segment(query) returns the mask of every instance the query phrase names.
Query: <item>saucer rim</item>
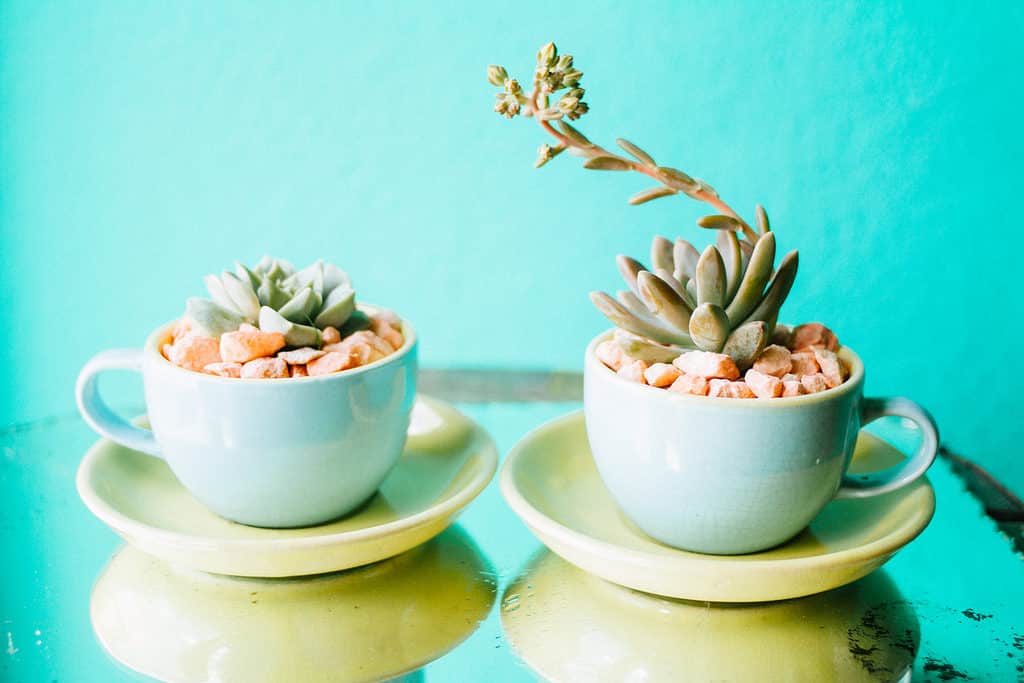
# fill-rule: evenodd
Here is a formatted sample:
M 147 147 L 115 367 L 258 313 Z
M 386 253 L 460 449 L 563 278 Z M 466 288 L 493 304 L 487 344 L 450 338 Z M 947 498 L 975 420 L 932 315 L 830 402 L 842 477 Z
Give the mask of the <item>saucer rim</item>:
M 76 476 L 76 489 L 85 506 L 98 518 L 117 533 L 132 537 L 146 537 L 184 549 L 197 546 L 208 547 L 213 543 L 219 548 L 278 550 L 290 548 L 307 549 L 320 546 L 362 542 L 407 532 L 441 519 L 449 518 L 471 503 L 487 486 L 493 478 L 499 463 L 497 446 L 492 436 L 477 422 L 456 409 L 451 403 L 420 394 L 414 400 L 453 410 L 469 422 L 473 431 L 481 437 L 481 447 L 467 461 L 466 466 L 475 461 L 479 462 L 479 470 L 466 485 L 450 496 L 412 515 L 374 526 L 326 534 L 295 537 L 284 536 L 272 538 L 226 538 L 185 533 L 153 526 L 121 512 L 108 503 L 89 483 L 89 475 L 95 467 L 99 452 L 109 447 L 124 448 L 147 458 L 153 457 L 104 438 L 98 439 L 86 452 L 79 465 Z M 290 529 L 271 529 L 286 534 Z
M 583 411 L 577 410 L 538 426 L 522 436 L 506 456 L 499 474 L 499 487 L 507 503 L 535 534 L 551 536 L 559 543 L 594 556 L 613 557 L 617 563 L 650 567 L 652 563 L 670 563 L 675 566 L 695 567 L 701 570 L 752 570 L 784 567 L 788 570 L 804 570 L 827 569 L 842 565 L 862 564 L 889 557 L 916 538 L 928 526 L 935 513 L 935 493 L 930 481 L 924 476 L 900 490 L 906 491 L 923 487 L 927 492 L 923 505 L 895 530 L 869 543 L 852 548 L 803 557 L 783 558 L 754 558 L 750 556 L 772 552 L 787 545 L 789 541 L 766 551 L 737 555 L 717 555 L 703 554 L 676 548 L 648 539 L 669 552 L 663 554 L 631 548 L 599 539 L 567 526 L 543 513 L 531 504 L 515 485 L 515 471 L 520 468 L 526 446 L 571 422 L 584 420 Z M 577 564 L 555 549 L 550 548 L 566 560 Z

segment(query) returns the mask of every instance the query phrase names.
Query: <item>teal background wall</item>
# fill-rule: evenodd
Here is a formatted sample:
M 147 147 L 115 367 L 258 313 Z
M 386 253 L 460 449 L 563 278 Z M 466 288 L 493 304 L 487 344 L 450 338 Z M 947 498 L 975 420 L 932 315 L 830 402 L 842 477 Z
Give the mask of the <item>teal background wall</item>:
M 72 386 L 78 367 L 100 348 L 140 344 L 152 327 L 179 314 L 186 296 L 201 293 L 201 275 L 270 251 L 300 263 L 324 256 L 349 269 L 362 299 L 394 306 L 419 326 L 424 364 L 577 368 L 586 340 L 605 326 L 586 298 L 589 289 L 618 287 L 613 257 L 620 252 L 643 256 L 654 233 L 708 240 L 692 223 L 705 208 L 676 197 L 634 209 L 625 198 L 646 186 L 643 178 L 581 171 L 574 159 L 560 158 L 539 172 L 530 168 L 542 133 L 531 120 L 505 121 L 494 114 L 484 66 L 496 62 L 526 76 L 538 46 L 551 38 L 578 59 L 592 110 L 580 126 L 598 141 L 628 136 L 663 161 L 706 179 L 749 216 L 755 202 L 766 204 L 783 248 L 801 249 L 801 270 L 783 318 L 824 321 L 865 358 L 871 394 L 906 394 L 932 408 L 949 443 L 1024 491 L 1023 419 L 1018 378 L 1023 308 L 1016 296 L 1024 137 L 1020 132 L 1023 5 L 1016 3 L 693 2 L 341 3 L 62 3 L 9 1 L 0 4 L 0 328 L 0 426 L 73 410 Z

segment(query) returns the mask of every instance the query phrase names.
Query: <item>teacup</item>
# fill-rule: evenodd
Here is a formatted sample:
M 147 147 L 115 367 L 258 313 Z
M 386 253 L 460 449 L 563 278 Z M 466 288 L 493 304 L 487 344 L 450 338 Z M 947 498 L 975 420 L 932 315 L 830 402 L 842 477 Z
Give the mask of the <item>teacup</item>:
M 845 347 L 838 353 L 851 372 L 846 382 L 825 392 L 786 398 L 764 399 L 733 399 L 686 395 L 647 386 L 618 376 L 595 356 L 596 346 L 611 336 L 608 331 L 594 339 L 586 350 L 584 380 L 584 410 L 588 437 L 598 471 L 623 513 L 644 532 L 660 542 L 680 549 L 709 554 L 744 554 L 772 548 L 799 534 L 833 498 L 867 497 L 886 493 L 909 484 L 924 474 L 936 456 L 939 435 L 933 419 L 923 408 L 906 398 L 863 398 L 864 368 L 857 354 Z M 908 418 L 919 427 L 924 440 L 914 455 L 896 468 L 863 475 L 847 475 L 860 427 L 886 414 Z
M 193 372 L 170 363 L 159 351 L 171 338 L 173 322 L 151 333 L 143 349 L 116 349 L 99 353 L 82 368 L 76 387 L 78 406 L 85 420 L 102 435 L 122 445 L 165 460 L 180 482 L 197 499 L 220 516 L 247 525 L 278 528 L 311 526 L 344 516 L 372 497 L 403 452 L 415 391 L 418 346 L 412 326 L 403 321 L 404 345 L 394 353 L 369 365 L 329 375 L 278 379 L 234 379 Z M 98 394 L 97 379 L 102 372 L 115 369 L 141 371 L 150 430 L 137 427 L 114 413 Z

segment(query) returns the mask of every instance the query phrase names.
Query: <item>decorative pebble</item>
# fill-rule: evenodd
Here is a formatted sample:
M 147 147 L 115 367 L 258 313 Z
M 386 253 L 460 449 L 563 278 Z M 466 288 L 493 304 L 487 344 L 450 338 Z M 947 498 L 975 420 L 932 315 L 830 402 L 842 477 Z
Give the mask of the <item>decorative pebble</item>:
M 309 376 L 317 376 L 329 374 L 357 366 L 356 360 L 353 355 L 347 352 L 329 351 L 322 356 L 312 361 L 306 365 L 306 369 Z
M 327 345 L 337 343 L 341 341 L 340 331 L 336 328 L 332 326 L 327 326 L 322 331 L 322 344 Z
M 222 361 L 217 340 L 211 337 L 191 334 L 183 337 L 170 346 L 167 356 L 170 361 L 179 366 L 192 371 L 201 372 L 207 365 Z
M 828 389 L 828 385 L 824 375 L 820 373 L 816 373 L 802 376 L 800 381 L 807 394 L 808 393 L 816 393 L 824 391 Z
M 371 329 L 373 333 L 384 340 L 396 350 L 402 346 L 404 342 L 404 338 L 401 332 L 399 331 L 386 320 L 379 317 L 373 317 L 371 320 Z
M 806 393 L 800 379 L 788 380 L 783 379 L 782 382 L 783 388 L 782 397 L 789 397 L 802 395 Z
M 291 365 L 291 377 L 304 377 L 308 376 L 308 372 L 305 365 Z
M 309 347 L 304 347 L 293 350 L 279 352 L 276 356 L 282 359 L 290 365 L 304 365 L 324 355 L 326 352 L 322 350 Z
M 819 346 L 832 351 L 838 351 L 839 345 L 837 337 L 831 330 L 820 323 L 807 323 L 796 327 L 793 331 L 789 343 L 789 348 L 796 350 Z
M 625 363 L 622 366 L 617 372 L 618 375 L 625 378 L 642 384 L 646 384 L 644 373 L 648 368 L 648 364 L 641 360 L 633 360 Z
M 667 390 L 679 393 L 703 396 L 708 395 L 709 385 L 707 378 L 697 375 L 693 375 L 681 374 Z
M 781 396 L 783 392 L 783 385 L 781 379 L 773 375 L 763 373 L 753 368 L 746 372 L 744 379 L 752 392 L 759 398 L 776 398 Z
M 755 361 L 753 365 L 753 369 L 765 374 L 781 378 L 792 370 L 792 364 L 790 351 L 786 347 L 774 344 L 765 348 Z
M 733 381 L 722 379 L 711 379 L 709 383 L 708 396 L 726 398 L 756 398 L 756 395 L 744 381 Z
M 670 386 L 682 374 L 675 366 L 665 363 L 655 363 L 644 371 L 644 376 L 646 383 L 652 386 L 661 388 Z
M 281 378 L 291 377 L 288 365 L 285 361 L 279 358 L 275 358 L 259 357 L 242 364 L 241 373 L 241 378 L 246 379 L 258 379 Z
M 821 369 L 821 373 L 824 377 L 829 388 L 833 388 L 842 384 L 845 378 L 843 364 L 836 353 L 825 348 L 819 347 L 814 347 L 813 350 L 816 360 Z
M 244 363 L 259 358 L 272 356 L 285 346 L 285 338 L 284 334 L 277 332 L 247 331 L 239 330 L 221 335 L 220 342 L 220 354 L 223 360 Z
M 821 369 L 812 350 L 796 352 L 791 354 L 791 372 L 798 376 L 810 375 L 818 373 Z
M 222 377 L 239 378 L 241 375 L 242 364 L 235 362 L 216 362 L 204 366 L 204 372 Z
M 672 362 L 681 372 L 691 375 L 698 375 L 709 379 L 714 378 L 729 380 L 737 380 L 740 376 L 739 370 L 732 358 L 724 354 L 702 351 L 693 351 L 682 354 Z
M 617 371 L 621 368 L 626 358 L 624 353 L 618 344 L 610 340 L 606 340 L 598 345 L 594 351 L 599 360 L 612 370 Z

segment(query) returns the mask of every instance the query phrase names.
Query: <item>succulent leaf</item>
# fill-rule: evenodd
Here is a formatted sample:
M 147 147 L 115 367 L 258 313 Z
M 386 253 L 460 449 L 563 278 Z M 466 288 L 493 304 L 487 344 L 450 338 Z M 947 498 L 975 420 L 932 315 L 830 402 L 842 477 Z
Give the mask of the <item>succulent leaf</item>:
M 616 329 L 613 337 L 615 342 L 627 356 L 636 360 L 642 360 L 649 363 L 670 363 L 677 357 L 688 350 L 694 348 L 692 345 L 685 347 L 659 344 L 620 329 Z
M 236 313 L 238 312 L 233 301 L 225 289 L 220 279 L 216 276 L 211 274 L 204 277 L 203 279 L 207 289 L 213 302 L 222 307 Z
M 674 244 L 674 267 L 673 271 L 675 276 L 682 281 L 682 274 L 692 280 L 695 276 L 697 263 L 700 257 L 700 253 L 696 249 L 691 243 L 679 237 Z
M 236 330 L 246 320 L 238 313 L 207 299 L 197 298 L 188 298 L 186 305 L 186 315 L 192 322 L 196 330 L 206 336 L 217 337 L 224 333 Z
M 320 296 L 311 285 L 307 285 L 278 310 L 281 316 L 294 323 L 303 324 L 310 322 L 313 312 L 321 307 L 322 300 Z
M 721 352 L 731 356 L 741 372 L 744 372 L 752 366 L 754 362 L 764 349 L 768 338 L 768 325 L 763 321 L 753 321 L 744 324 L 735 329 L 728 337 Z
M 255 292 L 262 281 L 259 276 L 243 264 L 237 261 L 235 265 L 236 275 L 245 282 L 247 278 Z
M 371 320 L 367 314 L 360 310 L 356 309 L 344 324 L 339 330 L 342 338 L 346 337 L 355 332 L 363 330 L 370 329 L 371 325 Z
M 616 297 L 620 303 L 636 316 L 640 318 L 653 320 L 653 315 L 644 302 L 636 295 L 630 291 L 621 290 L 616 293 Z
M 234 308 L 249 321 L 255 321 L 259 313 L 260 303 L 248 280 L 243 281 L 233 273 L 224 270 L 221 276 L 221 281 L 227 294 L 234 304 Z
M 696 302 L 692 300 L 683 283 L 676 279 L 670 271 L 663 269 L 656 269 L 655 274 L 673 289 L 688 309 L 687 315 L 696 307 Z
M 342 285 L 332 290 L 323 303 L 323 308 L 313 321 L 321 329 L 328 326 L 339 328 L 345 323 L 355 308 L 355 291 L 350 287 Z
M 616 260 L 617 265 L 621 275 L 631 291 L 639 296 L 639 291 L 637 287 L 637 274 L 646 269 L 644 265 L 629 256 L 619 255 Z
M 715 246 L 709 245 L 701 255 L 696 268 L 696 274 L 697 300 L 698 304 L 711 303 L 718 307 L 725 306 L 725 296 L 727 287 L 725 270 L 725 266 L 721 255 Z
M 335 289 L 341 285 L 345 285 L 352 289 L 352 283 L 347 273 L 333 264 L 328 262 L 323 264 L 323 282 L 324 290 L 323 295 L 326 296 Z
M 321 332 L 316 328 L 311 326 L 298 324 L 291 321 L 282 316 L 279 312 L 269 307 L 265 306 L 259 310 L 259 327 L 262 331 L 283 333 L 288 347 L 303 347 L 307 346 L 318 348 L 321 344 Z
M 795 278 L 798 266 L 798 252 L 795 250 L 788 253 L 781 261 L 778 269 L 770 282 L 763 298 L 759 304 L 745 321 L 753 321 L 760 320 L 768 323 L 770 334 L 773 330 L 778 316 L 779 309 L 789 293 Z
M 735 233 L 731 231 L 719 231 L 717 238 L 717 244 L 725 266 L 726 280 L 727 284 L 725 298 L 725 302 L 730 302 L 734 297 L 739 285 L 742 274 L 742 255 L 738 240 Z
M 701 350 L 717 352 L 721 350 L 729 332 L 729 321 L 723 309 L 712 303 L 701 303 L 690 317 L 689 327 L 690 337 Z
M 673 243 L 661 236 L 656 236 L 652 242 L 651 251 L 651 260 L 654 270 L 661 269 L 672 271 L 674 267 Z
M 591 292 L 590 297 L 595 306 L 604 315 L 616 326 L 659 343 L 687 345 L 692 343 L 688 335 L 655 322 L 642 319 L 632 313 L 621 304 L 603 292 Z
M 765 286 L 771 276 L 775 255 L 775 238 L 774 233 L 768 233 L 761 237 L 753 248 L 749 263 L 735 295 L 725 310 L 730 319 L 735 325 L 745 320 L 761 301 Z
M 741 222 L 733 217 L 725 215 L 708 215 L 700 218 L 696 221 L 698 226 L 709 229 L 727 230 L 735 232 L 741 232 L 743 227 Z
M 277 279 L 272 278 L 265 274 L 257 291 L 258 300 L 262 306 L 268 306 L 276 310 L 278 309 L 290 300 L 291 296 L 288 290 L 282 288 Z
M 763 235 L 771 231 L 770 223 L 765 209 L 758 203 L 755 210 L 756 223 L 760 234 Z
M 638 277 L 638 286 L 641 293 L 641 297 L 655 316 L 684 333 L 688 331 L 691 310 L 673 288 L 656 275 L 644 270 Z
M 644 164 L 651 167 L 656 167 L 657 165 L 653 158 L 643 150 L 627 140 L 620 138 L 615 141 L 620 147 L 639 161 Z
M 656 187 L 641 191 L 635 194 L 628 200 L 630 205 L 639 205 L 653 200 L 659 198 L 672 195 L 678 193 L 670 188 L 662 186 Z
M 622 158 L 610 156 L 599 156 L 588 159 L 583 165 L 584 168 L 592 170 L 619 171 L 628 171 L 633 169 L 632 163 Z

